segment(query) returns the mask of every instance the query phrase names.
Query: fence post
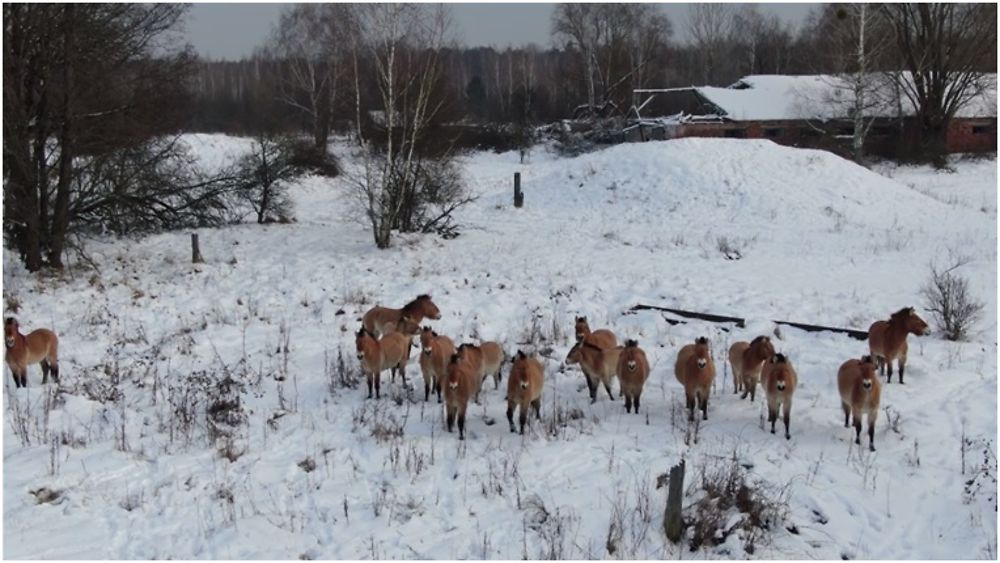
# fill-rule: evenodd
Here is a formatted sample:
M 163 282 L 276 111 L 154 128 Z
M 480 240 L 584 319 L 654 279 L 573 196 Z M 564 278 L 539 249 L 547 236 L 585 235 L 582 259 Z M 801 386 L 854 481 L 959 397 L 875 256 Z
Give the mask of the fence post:
M 666 535 L 670 541 L 677 543 L 681 538 L 683 528 L 682 509 L 683 484 L 685 468 L 685 461 L 682 459 L 679 464 L 672 467 L 669 474 L 668 490 L 668 494 L 664 520 L 664 526 Z
M 514 205 L 516 208 L 520 208 L 523 206 L 524 196 L 520 186 L 520 172 L 514 172 Z
M 202 263 L 203 259 L 200 252 L 198 234 L 192 232 L 191 236 L 192 258 L 192 263 Z

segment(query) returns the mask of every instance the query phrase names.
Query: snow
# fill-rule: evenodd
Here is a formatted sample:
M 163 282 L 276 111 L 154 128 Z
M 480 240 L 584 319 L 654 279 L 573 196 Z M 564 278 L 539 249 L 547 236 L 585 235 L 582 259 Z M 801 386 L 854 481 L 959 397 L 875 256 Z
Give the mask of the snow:
M 565 558 L 609 558 L 605 545 L 613 513 L 625 514 L 617 558 L 747 558 L 736 538 L 693 554 L 664 540 L 661 530 L 665 489 L 655 490 L 656 477 L 685 457 L 690 483 L 697 483 L 700 469 L 736 455 L 760 479 L 787 490 L 787 519 L 756 546 L 755 558 L 986 558 L 996 554 L 996 161 L 955 161 L 953 174 L 917 167 L 880 167 L 881 175 L 824 152 L 782 147 L 766 141 L 697 138 L 616 146 L 570 159 L 537 149 L 523 166 L 517 153 L 475 153 L 463 158 L 468 183 L 479 199 L 459 212 L 462 236 L 446 241 L 434 236 L 400 235 L 389 250 L 375 251 L 368 228 L 358 223 L 346 180 L 307 177 L 293 188 L 297 223 L 199 230 L 205 265 L 190 265 L 186 232 L 90 242 L 86 249 L 100 271 L 72 268 L 62 277 L 33 277 L 4 249 L 4 290 L 24 328 L 50 326 L 61 336 L 62 393 L 41 387 L 37 365 L 29 371 L 29 389 L 17 390 L 4 378 L 4 558 L 173 558 L 198 559 L 537 558 L 553 552 Z M 734 397 L 724 359 L 730 342 L 773 331 L 775 319 L 866 329 L 871 322 L 911 304 L 929 321 L 918 296 L 931 260 L 943 260 L 954 247 L 971 259 L 963 271 L 986 311 L 967 344 L 911 335 L 905 385 L 885 384 L 873 455 L 854 446 L 852 430 L 844 429 L 834 378 L 841 361 L 866 353 L 866 345 L 842 335 L 781 328 L 775 346 L 794 363 L 800 378 L 788 441 L 761 428 L 762 406 Z M 419 293 L 431 293 L 444 316 L 432 326 L 457 341 L 498 340 L 510 355 L 519 348 L 540 353 L 547 372 L 541 417 L 524 437 L 507 432 L 503 391 L 486 384 L 482 406 L 471 406 L 465 443 L 444 431 L 440 405 L 407 396 L 385 373 L 381 401 L 365 400 L 366 390 L 330 384 L 338 353 L 354 368 L 353 333 L 363 312 L 376 303 L 399 307 Z M 643 345 L 653 366 L 638 417 L 603 395 L 591 406 L 578 368 L 560 366 L 570 347 L 575 314 Z M 247 378 L 242 400 L 248 422 L 233 439 L 241 455 L 230 462 L 208 441 L 204 414 L 183 434 L 184 393 L 199 376 L 219 377 Z M 710 336 L 719 376 L 698 444 L 686 441 L 682 391 L 671 370 L 677 348 L 701 335 Z M 628 312 L 637 302 L 748 318 L 744 329 L 692 321 L 672 326 L 658 312 Z M 184 138 L 209 168 L 221 166 L 250 142 L 215 134 Z M 121 374 L 120 401 L 95 401 L 115 372 Z M 511 207 L 511 176 L 521 171 L 525 208 Z M 37 504 L 33 492 L 44 487 L 61 493 L 54 501 Z M 744 257 L 727 261 L 718 250 L 722 237 Z M 415 357 L 406 371 L 411 386 L 421 380 Z M 969 498 L 964 491 L 974 474 L 980 492 Z M 347 162 L 349 147 L 340 141 L 332 148 Z M 986 448 L 993 477 L 980 470 Z
M 695 88 L 699 93 L 722 110 L 727 117 L 734 120 L 765 120 L 830 119 L 846 117 L 853 106 L 853 93 L 841 77 L 833 75 L 749 75 L 728 88 L 706 86 Z M 956 117 L 997 117 L 996 74 L 987 75 L 986 81 L 991 85 L 985 91 L 974 97 L 957 111 Z M 884 96 L 884 102 L 876 108 L 866 110 L 866 116 L 894 117 L 898 114 L 896 106 L 889 96 Z M 904 96 L 902 102 L 904 115 L 912 115 L 914 110 L 911 102 Z M 873 83 L 886 81 L 873 75 Z

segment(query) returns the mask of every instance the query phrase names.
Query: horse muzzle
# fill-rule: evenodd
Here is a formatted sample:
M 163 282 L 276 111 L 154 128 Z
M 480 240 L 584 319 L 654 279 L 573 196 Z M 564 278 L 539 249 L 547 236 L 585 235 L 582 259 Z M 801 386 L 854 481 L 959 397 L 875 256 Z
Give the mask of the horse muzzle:
M 363 361 L 364 357 L 364 354 L 357 354 L 357 358 L 359 361 Z
M 872 388 L 872 384 L 871 380 L 864 380 L 862 383 L 863 387 L 867 390 L 869 390 Z
M 423 349 L 423 353 L 428 356 L 432 354 L 432 348 L 428 347 L 424 347 Z
M 526 382 L 521 382 L 520 385 L 521 389 L 527 389 L 528 387 L 528 383 Z
M 458 386 L 458 383 L 456 382 L 451 382 L 448 384 L 448 388 L 452 390 L 456 390 Z
M 697 365 L 699 369 L 704 369 L 707 365 L 707 361 L 703 359 L 699 359 L 698 361 L 697 359 Z
M 778 383 L 776 386 L 777 390 L 782 391 L 784 391 L 786 387 L 787 386 L 783 383 Z
M 13 338 L 6 338 L 5 340 L 5 344 L 7 348 L 13 348 L 15 345 L 15 339 Z
M 635 371 L 636 369 L 636 362 L 634 361 L 628 361 L 627 363 L 627 367 L 629 371 Z

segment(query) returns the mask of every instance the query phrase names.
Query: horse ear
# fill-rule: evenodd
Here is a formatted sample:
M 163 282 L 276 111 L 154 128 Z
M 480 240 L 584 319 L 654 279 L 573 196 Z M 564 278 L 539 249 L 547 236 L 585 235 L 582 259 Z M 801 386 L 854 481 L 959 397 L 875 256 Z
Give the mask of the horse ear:
M 868 355 L 864 355 L 863 357 L 862 355 L 861 362 L 864 363 L 873 363 L 873 361 L 872 356 Z

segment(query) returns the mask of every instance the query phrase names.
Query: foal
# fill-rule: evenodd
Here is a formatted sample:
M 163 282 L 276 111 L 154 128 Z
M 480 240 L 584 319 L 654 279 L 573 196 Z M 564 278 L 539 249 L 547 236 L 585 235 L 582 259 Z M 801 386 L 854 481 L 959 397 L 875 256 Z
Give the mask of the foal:
M 442 403 L 442 384 L 447 374 L 447 369 L 450 358 L 455 350 L 453 341 L 448 336 L 440 336 L 426 325 L 421 332 L 420 338 L 421 344 L 420 365 L 425 385 L 425 401 L 428 401 L 432 390 L 437 394 L 438 402 Z
M 775 426 L 780 407 L 782 411 L 786 439 L 790 439 L 789 425 L 793 394 L 797 385 L 797 374 L 791 364 L 783 354 L 775 354 L 765 365 L 763 369 L 763 387 L 765 392 L 768 409 L 768 420 L 771 424 L 771 433 L 775 434 Z
M 744 390 L 741 399 L 745 399 L 749 393 L 752 403 L 754 400 L 758 383 L 764 363 L 774 355 L 774 348 L 768 336 L 758 336 L 750 342 L 740 341 L 736 342 L 730 347 L 728 356 L 734 379 L 734 393 L 738 393 L 740 386 Z
M 880 398 L 880 383 L 876 373 L 875 365 L 871 356 L 864 356 L 861 360 L 855 359 L 848 360 L 841 365 L 838 372 L 838 388 L 845 417 L 845 427 L 849 426 L 848 421 L 852 416 L 856 434 L 855 444 L 860 445 L 861 423 L 862 415 L 867 415 L 868 423 L 869 449 L 875 451 L 873 443 L 875 423 L 878 414 Z
M 401 309 L 397 309 L 375 306 L 365 313 L 362 320 L 363 326 L 369 333 L 380 336 L 397 331 L 401 320 L 405 320 L 406 326 L 414 327 L 410 334 L 416 334 L 424 318 L 438 320 L 442 317 L 439 310 L 429 295 L 423 294 L 407 304 Z
M 368 330 L 363 327 L 356 334 L 356 350 L 362 369 L 366 376 L 368 388 L 368 399 L 372 397 L 373 381 L 375 392 L 375 397 L 380 399 L 380 373 L 386 369 L 391 369 L 393 380 L 398 369 L 402 377 L 404 387 L 406 386 L 405 375 L 405 366 L 409 359 L 409 351 L 412 344 L 409 336 L 396 332 L 388 334 L 377 340 Z
M 624 348 L 621 352 L 617 364 L 617 374 L 622 395 L 624 395 L 626 412 L 629 413 L 634 403 L 636 414 L 639 414 L 640 397 L 645 383 L 650 373 L 650 367 L 645 352 L 637 344 L 636 340 L 627 340 Z
M 678 354 L 675 365 L 675 377 L 684 386 L 686 398 L 686 405 L 689 411 L 689 421 L 693 421 L 696 402 L 702 413 L 703 420 L 707 420 L 707 409 L 708 399 L 715 376 L 715 369 L 706 337 L 696 338 L 695 344 L 688 344 L 681 348 Z
M 926 322 L 917 315 L 912 307 L 906 307 L 892 314 L 889 321 L 876 321 L 869 327 L 869 346 L 872 357 L 876 359 L 881 374 L 885 374 L 886 363 L 888 366 L 887 383 L 891 383 L 892 371 L 892 361 L 898 358 L 899 372 L 899 383 L 904 384 L 903 379 L 908 347 L 906 340 L 908 334 L 923 335 L 929 335 L 931 331 Z
M 529 407 L 535 409 L 536 419 L 540 419 L 540 401 L 544 380 L 544 369 L 540 362 L 533 357 L 527 356 L 519 350 L 513 360 L 508 384 L 507 401 L 507 417 L 511 432 L 515 432 L 515 426 L 513 420 L 513 415 L 515 408 L 519 408 L 519 416 L 520 432 L 523 436 Z
M 599 383 L 603 383 L 610 400 L 614 400 L 611 388 L 611 380 L 615 377 L 619 358 L 623 348 L 619 346 L 612 348 L 602 348 L 591 341 L 591 337 L 586 337 L 574 345 L 568 354 L 565 360 L 566 365 L 580 364 L 582 370 L 586 378 L 592 403 L 596 402 Z
M 42 384 L 48 383 L 48 377 L 51 372 L 54 382 L 58 382 L 59 378 L 58 357 L 58 338 L 52 330 L 42 328 L 34 330 L 27 335 L 20 334 L 18 321 L 11 316 L 5 319 L 5 360 L 11 371 L 16 387 L 27 387 L 27 366 L 40 362 L 43 374 Z
M 575 326 L 576 342 L 582 342 L 585 338 L 590 337 L 590 342 L 598 347 L 607 349 L 617 347 L 617 341 L 616 337 L 612 331 L 608 329 L 601 329 L 591 332 L 589 325 L 585 316 L 575 317 Z

